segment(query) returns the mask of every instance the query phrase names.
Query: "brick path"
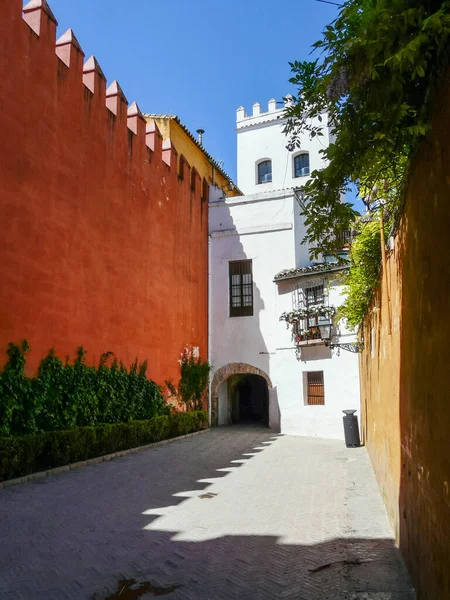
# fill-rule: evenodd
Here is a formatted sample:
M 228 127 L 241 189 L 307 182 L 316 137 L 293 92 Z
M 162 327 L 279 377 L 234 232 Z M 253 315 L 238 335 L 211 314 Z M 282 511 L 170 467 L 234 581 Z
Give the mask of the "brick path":
M 364 449 L 346 449 L 341 442 L 275 435 L 262 428 L 220 428 L 202 435 L 41 480 L 0 490 L 0 600 L 63 600 L 149 599 L 159 595 L 168 599 L 205 599 L 386 600 L 410 600 L 414 598 L 403 563 L 395 546 L 384 508 Z

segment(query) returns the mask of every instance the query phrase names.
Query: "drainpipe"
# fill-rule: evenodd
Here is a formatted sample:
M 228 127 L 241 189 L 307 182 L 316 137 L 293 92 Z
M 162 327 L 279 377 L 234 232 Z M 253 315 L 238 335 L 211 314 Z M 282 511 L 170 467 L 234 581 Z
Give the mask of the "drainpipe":
M 211 251 L 211 237 L 210 233 L 209 212 L 209 206 L 208 209 L 208 258 L 208 304 L 207 302 L 208 310 L 208 360 L 209 364 L 213 364 L 211 362 L 212 351 L 211 349 L 212 331 L 212 323 L 211 310 L 212 306 L 211 295 L 211 266 L 212 262 Z M 208 403 L 208 414 L 209 424 L 211 427 L 211 389 L 212 377 L 210 376 L 209 386 Z M 214 167 L 213 170 L 214 173 Z

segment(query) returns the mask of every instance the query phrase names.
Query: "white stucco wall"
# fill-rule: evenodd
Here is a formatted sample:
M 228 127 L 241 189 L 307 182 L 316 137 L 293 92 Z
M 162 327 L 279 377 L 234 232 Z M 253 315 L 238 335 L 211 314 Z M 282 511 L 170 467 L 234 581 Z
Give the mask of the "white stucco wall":
M 228 425 L 228 386 L 227 381 L 222 383 L 219 389 L 219 404 L 218 425 Z
M 295 248 L 293 230 L 293 210 L 294 200 L 292 194 L 264 199 L 260 196 L 230 199 L 226 202 L 210 203 L 211 268 L 211 360 L 214 367 L 219 367 L 231 362 L 246 362 L 267 372 L 269 368 L 269 356 L 263 353 L 267 352 L 268 345 L 274 345 L 278 339 L 279 324 L 277 319 L 273 319 L 276 302 L 277 289 L 273 282 L 273 275 L 289 264 L 293 264 L 295 256 Z M 229 317 L 229 309 L 228 264 L 230 260 L 242 260 L 251 258 L 253 265 L 253 289 L 254 315 L 250 317 Z
M 242 362 L 261 369 L 269 376 L 276 391 L 270 395 L 270 409 L 272 425 L 279 411 L 281 432 L 301 435 L 343 439 L 342 409 L 359 409 L 358 358 L 356 354 L 328 349 L 324 345 L 303 347 L 301 361 L 297 360 L 290 332 L 279 318 L 281 312 L 292 310 L 292 290 L 295 280 L 276 284 L 273 280 L 275 274 L 284 269 L 295 265 L 297 255 L 307 256 L 307 248 L 298 249 L 298 237 L 295 233 L 295 225 L 303 226 L 303 222 L 297 218 L 298 208 L 291 190 L 282 193 L 260 194 L 210 203 L 211 285 L 211 360 L 214 372 L 229 363 Z M 229 317 L 228 261 L 251 259 L 253 266 L 254 315 L 247 317 Z M 325 406 L 305 406 L 303 373 L 317 370 L 324 371 Z M 219 424 L 225 424 L 227 398 L 226 383 L 219 389 Z M 340 286 L 333 282 L 329 295 L 329 304 L 336 306 L 340 303 Z M 344 335 L 341 341 L 352 341 L 354 336 Z M 312 275 L 315 280 L 322 276 Z
M 272 365 L 277 388 L 281 417 L 281 429 L 282 433 L 297 434 L 307 436 L 343 439 L 342 409 L 356 409 L 359 417 L 360 404 L 358 355 L 344 350 L 330 349 L 322 345 L 301 345 L 301 358 L 297 360 L 292 350 L 276 352 Z M 306 375 L 307 371 L 323 371 L 324 377 L 325 404 L 317 406 L 306 405 Z M 307 277 L 300 280 L 287 281 L 278 285 L 280 293 L 277 305 L 277 314 L 291 310 L 291 286 L 299 281 L 309 281 Z M 335 280 L 329 279 L 329 305 L 337 307 L 341 302 L 342 286 Z M 342 321 L 339 325 L 340 336 L 333 339 L 333 341 L 348 342 L 356 341 L 355 333 L 346 330 Z M 281 328 L 287 329 L 285 323 L 280 323 Z M 321 278 L 315 275 L 314 279 Z

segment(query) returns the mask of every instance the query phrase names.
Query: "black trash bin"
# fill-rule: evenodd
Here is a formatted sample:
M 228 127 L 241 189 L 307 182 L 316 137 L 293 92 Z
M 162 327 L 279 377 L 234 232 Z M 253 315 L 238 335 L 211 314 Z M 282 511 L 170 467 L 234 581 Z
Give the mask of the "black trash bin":
M 360 447 L 360 438 L 359 433 L 358 420 L 355 414 L 357 410 L 342 410 L 346 414 L 343 418 L 344 429 L 345 441 L 347 447 Z

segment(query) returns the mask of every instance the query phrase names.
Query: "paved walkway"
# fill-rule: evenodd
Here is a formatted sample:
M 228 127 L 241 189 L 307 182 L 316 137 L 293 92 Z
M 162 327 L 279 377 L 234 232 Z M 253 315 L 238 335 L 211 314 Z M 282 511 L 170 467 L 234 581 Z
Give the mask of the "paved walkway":
M 398 600 L 410 600 L 415 598 L 393 537 L 365 450 L 345 448 L 342 442 L 270 434 L 267 429 L 241 428 L 220 428 L 201 435 L 45 479 L 0 490 L 0 599 L 5 600 L 114 600 L 149 599 L 159 595 L 169 599 L 193 599 Z

